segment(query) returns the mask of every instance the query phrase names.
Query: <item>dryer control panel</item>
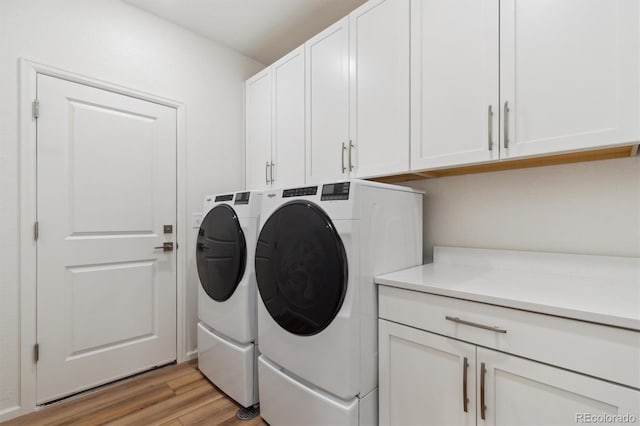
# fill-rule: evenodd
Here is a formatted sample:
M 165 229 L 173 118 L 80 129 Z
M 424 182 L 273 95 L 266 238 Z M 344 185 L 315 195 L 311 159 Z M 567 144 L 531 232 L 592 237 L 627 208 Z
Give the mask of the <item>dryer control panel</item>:
M 321 196 L 321 201 L 344 200 L 348 200 L 349 198 L 350 182 L 340 182 L 342 183 L 327 184 L 323 185 Z

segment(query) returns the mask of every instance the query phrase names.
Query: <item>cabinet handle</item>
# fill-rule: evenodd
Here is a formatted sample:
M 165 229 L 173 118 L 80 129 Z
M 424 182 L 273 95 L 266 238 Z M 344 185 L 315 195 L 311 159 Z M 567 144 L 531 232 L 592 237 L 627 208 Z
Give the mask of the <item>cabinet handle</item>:
M 493 112 L 492 105 L 489 105 L 488 108 L 488 150 L 492 152 L 493 146 Z
M 506 150 L 509 146 L 509 114 L 510 110 L 508 105 L 508 101 L 505 101 L 504 106 L 504 147 Z
M 349 162 L 349 171 L 353 171 L 354 167 L 352 161 L 352 151 L 354 147 L 354 146 L 351 140 L 350 139 L 349 143 L 348 164 Z
M 275 181 L 273 175 L 273 169 L 275 164 L 272 161 L 270 164 L 270 181 L 272 185 Z
M 508 331 L 505 329 L 503 329 L 497 326 L 490 326 L 474 322 L 463 320 L 457 317 L 445 316 L 446 320 L 461 324 L 470 326 L 483 329 L 505 334 Z
M 486 416 L 485 393 L 485 379 L 486 371 L 485 362 L 481 363 L 480 392 L 480 402 L 481 418 L 482 420 L 486 420 Z
M 269 163 L 267 160 L 265 167 L 265 184 L 268 185 L 269 185 L 269 177 L 268 172 L 269 167 Z
M 464 356 L 463 367 L 463 406 L 464 412 L 468 412 L 468 403 L 467 382 L 468 366 L 469 368 L 468 358 Z
M 346 148 L 344 141 L 341 145 L 342 145 L 341 150 L 341 161 L 342 173 L 344 174 L 346 171 L 345 163 L 344 158 L 344 153 L 346 149 Z

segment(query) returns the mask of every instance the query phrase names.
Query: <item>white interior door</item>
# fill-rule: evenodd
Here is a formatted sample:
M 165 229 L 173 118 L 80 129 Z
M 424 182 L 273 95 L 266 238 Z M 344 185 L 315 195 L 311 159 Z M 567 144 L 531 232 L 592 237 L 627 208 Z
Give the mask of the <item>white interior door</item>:
M 363 177 L 405 172 L 409 170 L 410 104 L 410 0 L 371 0 L 350 14 L 351 95 L 351 135 L 354 146 L 352 163 L 357 177 Z
M 273 168 L 271 164 L 272 102 L 271 69 L 269 68 L 252 77 L 246 83 L 245 95 L 246 99 L 246 127 L 245 136 L 246 146 L 246 189 L 263 189 L 270 186 L 273 175 Z
M 347 163 L 347 152 L 349 145 L 349 17 L 345 17 L 305 43 L 306 80 L 306 183 L 313 183 L 342 178 L 349 175 L 349 167 Z
M 176 252 L 154 248 L 174 241 L 175 233 L 165 233 L 162 225 L 176 226 L 176 109 L 44 75 L 38 75 L 37 82 L 40 116 L 37 122 L 37 215 L 40 227 L 37 248 L 37 337 L 40 349 L 40 359 L 37 365 L 37 402 L 43 403 L 171 361 L 176 359 Z
M 499 58 L 499 9 L 498 0 L 412 0 L 412 31 L 411 148 L 411 169 L 416 170 L 490 161 L 499 158 L 498 122 Z
M 273 87 L 273 131 L 272 156 L 274 163 L 272 172 L 275 186 L 281 187 L 286 186 L 300 185 L 304 183 L 305 177 L 305 75 L 304 46 L 301 46 L 272 65 Z
M 507 150 L 501 157 L 518 157 L 640 141 L 640 2 L 636 0 L 500 0 L 500 85 L 502 134 L 507 136 L 501 146 Z

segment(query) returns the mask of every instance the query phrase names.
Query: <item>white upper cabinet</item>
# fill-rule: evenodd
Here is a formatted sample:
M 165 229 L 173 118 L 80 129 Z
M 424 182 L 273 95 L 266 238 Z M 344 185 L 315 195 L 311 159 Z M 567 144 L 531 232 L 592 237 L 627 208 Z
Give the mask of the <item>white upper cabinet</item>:
M 491 161 L 498 158 L 498 145 L 499 29 L 499 9 L 498 0 L 412 0 L 412 63 L 411 67 L 412 85 L 411 110 L 412 122 L 412 138 L 411 168 L 415 170 L 443 167 L 460 164 Z
M 271 179 L 270 173 L 271 167 L 271 132 L 272 99 L 271 94 L 272 86 L 270 69 L 266 69 L 253 77 L 246 82 L 245 94 L 246 98 L 246 129 L 245 133 L 246 143 L 246 187 L 252 189 L 262 189 L 269 186 Z
M 350 130 L 352 147 L 350 147 L 352 175 L 363 177 L 405 172 L 409 170 L 410 80 L 410 0 L 371 0 L 350 14 L 351 93 L 350 100 L 351 125 Z
M 639 82 L 640 78 L 639 59 L 640 49 L 639 4 L 638 0 L 501 0 L 500 17 L 501 56 L 500 85 L 503 141 L 502 148 L 507 147 L 504 157 L 517 157 L 635 142 L 640 140 Z
M 305 43 L 306 67 L 306 183 L 314 183 L 347 177 L 349 172 L 348 160 L 349 138 L 349 21 L 347 16 L 334 24 Z
M 305 180 L 305 142 L 305 75 L 304 46 L 301 46 L 278 61 L 271 66 L 273 83 L 273 118 L 272 159 L 273 163 L 271 171 L 274 186 L 293 186 L 303 184 Z
M 640 143 L 640 0 L 371 0 L 311 39 L 295 51 L 247 82 L 247 183 L 249 187 L 284 186 L 350 178 L 370 178 L 568 152 Z M 268 94 L 264 84 L 273 85 Z

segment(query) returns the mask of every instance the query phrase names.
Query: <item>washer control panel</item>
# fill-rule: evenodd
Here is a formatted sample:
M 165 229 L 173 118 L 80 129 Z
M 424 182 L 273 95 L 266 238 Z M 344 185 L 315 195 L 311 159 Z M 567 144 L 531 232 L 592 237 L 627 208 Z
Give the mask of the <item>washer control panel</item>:
M 309 196 L 317 194 L 318 186 L 312 186 L 310 187 L 306 187 L 291 189 L 283 190 L 282 197 L 283 198 L 295 197 L 302 196 Z

